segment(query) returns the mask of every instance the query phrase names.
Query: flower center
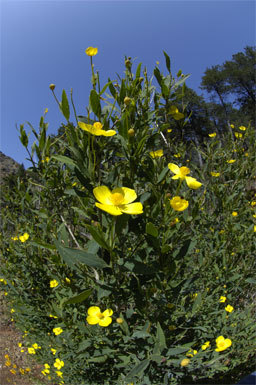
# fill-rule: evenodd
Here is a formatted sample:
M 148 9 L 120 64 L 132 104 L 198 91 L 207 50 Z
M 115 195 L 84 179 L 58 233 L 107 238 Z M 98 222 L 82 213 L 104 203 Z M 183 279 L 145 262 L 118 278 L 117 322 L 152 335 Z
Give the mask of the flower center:
M 112 203 L 116 206 L 123 204 L 124 198 L 122 194 L 120 193 L 113 193 L 111 197 L 111 199 Z
M 105 317 L 104 316 L 102 313 L 98 313 L 97 316 L 100 320 L 101 319 Z

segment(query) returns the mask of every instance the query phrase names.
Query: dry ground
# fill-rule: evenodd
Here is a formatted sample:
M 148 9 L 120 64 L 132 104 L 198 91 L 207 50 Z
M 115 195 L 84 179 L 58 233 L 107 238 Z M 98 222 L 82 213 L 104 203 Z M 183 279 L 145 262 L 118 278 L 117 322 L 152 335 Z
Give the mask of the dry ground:
M 6 304 L 3 292 L 0 292 L 0 385 L 50 385 L 50 383 L 41 373 L 42 367 L 34 362 L 29 355 L 24 352 L 21 352 L 18 343 L 23 341 L 22 336 L 15 328 L 15 327 L 11 321 L 11 315 L 6 305 Z M 26 371 L 26 368 L 30 368 L 30 372 Z M 9 359 L 4 357 L 8 355 Z M 10 370 L 14 370 L 13 374 Z M 20 373 L 24 370 L 24 374 Z

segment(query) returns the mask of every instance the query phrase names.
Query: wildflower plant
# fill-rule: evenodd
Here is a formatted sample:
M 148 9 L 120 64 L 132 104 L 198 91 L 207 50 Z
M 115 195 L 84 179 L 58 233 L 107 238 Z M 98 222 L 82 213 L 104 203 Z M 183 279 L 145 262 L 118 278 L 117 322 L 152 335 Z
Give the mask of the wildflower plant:
M 56 86 L 51 83 L 50 88 L 65 121 L 55 137 L 47 135 L 48 125 L 45 114 L 41 117 L 38 131 L 29 122 L 28 129 L 35 139 L 30 148 L 27 130 L 20 124 L 20 141 L 27 151 L 31 167 L 13 180 L 6 181 L 1 193 L 3 213 L 1 240 L 2 246 L 0 289 L 7 292 L 15 323 L 25 333 L 22 345 L 42 364 L 44 375 L 71 385 L 125 385 L 132 383 L 139 385 L 180 384 L 210 378 L 218 378 L 228 372 L 229 378 L 234 378 L 237 366 L 250 363 L 255 348 L 255 323 L 253 319 L 252 288 L 255 281 L 251 273 L 255 267 L 255 206 L 251 204 L 256 199 L 244 193 L 244 182 L 255 173 L 255 139 L 253 130 L 247 123 L 234 151 L 234 137 L 228 132 L 225 138 L 212 132 L 201 147 L 175 140 L 175 133 L 185 129 L 187 113 L 181 96 L 188 75 L 171 75 L 170 57 L 164 52 L 167 74 L 162 73 L 157 65 L 152 78 L 140 62 L 133 71 L 132 59 L 125 57 L 125 77 L 110 80 L 102 87 L 93 63 L 99 50 L 90 46 L 85 52 L 90 58 L 92 83 L 86 115 L 76 111 L 72 90 L 68 97 L 64 89 L 59 97 Z M 235 208 L 239 214 L 235 219 L 231 214 Z M 245 142 L 248 156 L 244 155 Z

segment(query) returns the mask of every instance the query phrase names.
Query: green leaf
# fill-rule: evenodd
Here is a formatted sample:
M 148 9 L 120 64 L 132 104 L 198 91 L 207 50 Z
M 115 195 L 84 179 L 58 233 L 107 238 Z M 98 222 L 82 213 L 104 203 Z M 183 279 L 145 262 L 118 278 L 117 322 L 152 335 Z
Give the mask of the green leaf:
M 153 223 L 149 222 L 146 225 L 146 233 L 153 236 L 154 237 L 158 237 L 158 230 L 154 225 Z
M 144 331 L 136 331 L 132 334 L 131 338 L 140 338 L 144 339 L 152 336 L 148 333 Z
M 125 379 L 126 381 L 128 380 L 132 380 L 134 376 L 138 376 L 142 374 L 146 369 L 150 363 L 150 361 L 149 359 L 145 359 L 142 361 L 138 363 L 140 364 L 135 365 L 132 370 L 128 373 Z
M 106 355 L 103 355 L 99 356 L 93 357 L 89 359 L 88 358 L 88 362 L 97 363 L 104 363 L 108 358 L 108 356 Z
M 20 137 L 19 137 L 21 142 L 24 147 L 27 147 L 28 145 L 28 137 L 23 127 L 23 125 L 20 125 Z
M 117 93 L 115 87 L 114 88 L 112 81 L 111 83 L 110 79 L 108 79 L 109 83 L 108 82 L 109 86 L 109 89 L 113 97 L 116 98 Z
M 166 166 L 162 171 L 159 176 L 157 182 L 157 184 L 161 183 L 163 179 L 164 179 L 166 175 L 169 170 L 168 166 Z
M 91 294 L 92 293 L 92 289 L 87 289 L 79 294 L 72 297 L 68 299 L 62 301 L 62 306 L 69 304 L 79 303 L 83 301 L 88 298 Z
M 70 165 L 74 167 L 76 167 L 76 165 L 73 160 L 65 156 L 61 155 L 54 155 L 50 158 L 53 158 L 61 162 L 62 163 Z
M 56 239 L 54 243 L 61 256 L 63 259 L 70 267 L 75 268 L 75 264 L 82 263 L 88 266 L 89 266 L 97 268 L 101 268 L 108 267 L 104 260 L 103 260 L 96 255 L 88 253 L 82 250 L 76 249 L 72 249 L 67 247 L 63 247 Z
M 162 358 L 164 358 L 160 355 L 158 354 L 152 354 L 150 358 L 151 358 L 151 360 L 158 363 L 159 365 L 162 361 Z
M 136 79 L 140 77 L 140 75 L 141 67 L 142 63 L 139 63 L 137 67 L 136 73 L 135 78 L 136 76 Z
M 93 89 L 90 94 L 90 103 L 92 110 L 99 119 L 101 115 L 101 108 L 100 99 L 98 93 Z
M 111 83 L 112 85 L 112 81 L 109 81 L 103 88 L 100 92 L 99 96 L 100 94 L 101 96 L 110 85 Z
M 249 278 L 244 281 L 251 284 L 256 284 L 256 279 L 250 278 Z
M 70 114 L 69 105 L 69 104 L 65 90 L 63 90 L 62 95 L 61 109 L 63 114 L 67 121 L 69 121 Z
M 162 76 L 159 69 L 156 67 L 154 70 L 154 74 L 161 88 L 162 82 Z
M 166 341 L 164 333 L 159 322 L 157 324 L 157 331 L 156 338 L 160 351 L 161 351 L 168 346 L 166 346 Z
M 171 348 L 167 351 L 166 356 L 175 356 L 188 351 L 190 347 L 191 344 L 186 344 L 186 345 L 179 347 Z
M 171 72 L 170 67 L 170 58 L 166 52 L 164 50 L 163 52 L 165 56 L 166 64 L 167 69 L 169 73 Z
M 110 250 L 110 248 L 106 241 L 105 240 L 102 233 L 99 231 L 94 227 L 90 225 L 87 225 L 86 227 L 92 236 L 95 241 L 102 247 L 107 250 Z
M 41 248 L 45 248 L 51 250 L 56 250 L 56 247 L 53 245 L 43 242 L 40 240 L 33 238 L 33 241 L 30 242 L 30 245 L 33 245 Z
M 82 341 L 79 345 L 77 351 L 79 353 L 85 350 L 89 347 L 91 346 L 91 341 L 89 340 L 84 340 L 86 341 Z
M 180 250 L 178 249 L 174 251 L 173 256 L 174 258 L 179 259 L 183 258 L 183 257 L 193 249 L 196 244 L 196 241 L 195 241 L 188 239 L 184 241 L 183 245 Z

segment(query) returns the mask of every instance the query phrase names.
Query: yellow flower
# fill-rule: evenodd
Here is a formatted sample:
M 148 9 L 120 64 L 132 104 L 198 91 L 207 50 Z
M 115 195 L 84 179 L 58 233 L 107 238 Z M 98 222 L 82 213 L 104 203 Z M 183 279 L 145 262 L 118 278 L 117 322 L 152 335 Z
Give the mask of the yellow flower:
M 231 164 L 237 161 L 235 159 L 231 159 L 226 162 L 230 164 Z
M 233 129 L 235 126 L 232 124 L 230 124 L 230 127 Z
M 87 124 L 83 122 L 78 122 L 78 126 L 85 131 L 86 131 L 96 136 L 114 136 L 116 133 L 116 131 L 112 130 L 107 130 L 107 131 L 102 129 L 103 125 L 99 122 L 95 122 L 93 125 Z
M 187 167 L 186 166 L 180 167 L 172 163 L 170 163 L 169 162 L 168 167 L 175 175 L 171 178 L 174 179 L 178 179 L 185 180 L 189 188 L 196 189 L 197 189 L 202 186 L 202 183 L 198 182 L 195 178 L 189 177 L 186 175 L 190 173 L 190 169 Z
M 98 52 L 98 48 L 94 47 L 96 48 L 92 47 L 88 47 L 85 51 L 85 53 L 89 56 L 95 56 Z
M 233 215 L 234 217 L 238 215 L 239 214 L 235 211 L 233 211 L 232 213 L 232 217 Z
M 251 204 L 252 208 L 253 207 L 256 205 L 256 201 L 252 201 Z
M 50 287 L 53 288 L 58 286 L 58 284 L 59 284 L 57 280 L 51 280 L 50 283 Z
M 235 132 L 234 134 L 236 138 L 242 138 L 243 137 L 242 133 Z
M 50 369 L 50 365 L 46 363 L 47 364 L 44 364 L 45 369 Z
M 187 365 L 191 362 L 189 361 L 191 360 L 186 358 L 182 360 L 180 364 L 182 367 L 188 366 Z
M 172 132 L 172 129 L 167 129 L 167 132 L 170 133 Z
M 30 372 L 32 370 L 28 367 L 24 369 L 26 370 L 24 371 Z
M 232 345 L 232 341 L 229 339 L 225 339 L 223 336 L 219 336 L 216 340 L 217 349 L 216 347 L 215 351 L 218 351 L 216 352 L 222 351 L 228 348 Z
M 225 308 L 226 311 L 230 313 L 235 309 L 230 305 L 227 305 Z
M 64 366 L 64 362 L 62 361 L 58 358 L 55 360 L 54 367 L 57 368 L 59 370 Z
M 224 303 L 225 302 L 227 298 L 225 296 L 221 296 L 219 300 L 219 302 Z
M 28 353 L 31 354 L 36 354 L 36 352 L 34 348 L 33 347 L 29 347 L 28 349 Z
M 48 112 L 48 108 L 45 108 L 44 113 L 45 114 L 49 113 Z
M 187 353 L 186 356 L 188 357 L 192 357 L 197 354 L 197 350 L 190 349 Z
M 154 151 L 153 151 L 149 153 L 152 158 L 162 157 L 163 155 L 163 151 L 161 148 L 160 150 Z
M 219 177 L 220 175 L 220 173 L 218 172 L 211 172 L 211 175 L 215 177 Z
M 11 362 L 12 361 L 8 360 L 5 362 L 5 366 L 10 367 L 11 366 Z
M 174 153 L 174 157 L 179 158 L 181 157 L 181 154 L 179 153 L 175 154 Z
M 18 237 L 16 236 L 10 238 L 15 241 L 18 240 Z
M 124 213 L 129 214 L 143 214 L 143 207 L 140 202 L 132 203 L 137 197 L 135 190 L 129 188 L 123 187 L 115 188 L 112 192 L 105 186 L 99 186 L 93 189 L 93 193 L 95 197 L 100 203 L 96 202 L 95 205 L 102 210 L 105 211 L 114 216 L 121 215 Z
M 58 317 L 51 314 L 49 314 L 49 317 L 57 319 Z
M 7 283 L 5 279 L 1 278 L 0 277 L 0 282 L 1 282 L 6 285 Z
M 53 332 L 56 336 L 57 335 L 61 334 L 63 331 L 63 329 L 59 327 L 55 328 L 54 327 Z
M 254 230 L 252 231 L 256 232 L 256 225 L 254 225 Z
M 25 233 L 21 236 L 19 236 L 19 240 L 23 243 L 27 241 L 29 237 L 29 234 L 27 233 Z
M 171 114 L 175 114 L 179 112 L 177 107 L 173 105 L 172 105 L 169 110 L 170 115 Z
M 95 306 L 91 306 L 88 310 L 88 315 L 86 319 L 89 324 L 92 325 L 99 324 L 100 326 L 107 327 L 112 321 L 111 315 L 113 314 L 113 310 L 111 309 L 106 309 L 102 314 L 99 307 Z
M 208 134 L 208 136 L 212 138 L 216 136 L 216 133 L 212 133 Z
M 71 280 L 70 282 L 70 279 L 66 277 L 65 279 L 68 284 L 70 284 Z
M 52 348 L 51 347 L 51 351 L 53 355 L 55 355 L 57 351 L 56 349 Z
M 244 154 L 247 158 L 249 155 L 249 153 L 247 152 Z
M 189 203 L 187 200 L 183 199 L 178 196 L 174 196 L 170 201 L 170 204 L 173 209 L 177 211 L 183 211 L 188 207 Z
M 244 126 L 240 126 L 239 129 L 243 131 L 245 131 L 247 128 Z
M 121 318 L 117 318 L 116 321 L 118 324 L 122 324 L 123 323 L 123 319 Z
M 205 342 L 202 346 L 201 345 L 202 350 L 206 350 L 210 345 L 210 341 Z
M 16 370 L 12 369 L 9 371 L 13 374 L 16 374 Z
M 62 378 L 63 373 L 60 371 L 55 371 L 57 375 L 58 376 Z
M 37 345 L 39 344 L 35 343 L 31 346 L 35 349 L 41 349 L 41 347 Z
M 26 374 L 25 373 L 24 369 L 20 368 L 19 370 L 22 375 Z
M 12 307 L 11 312 L 12 313 L 16 312 L 15 311 Z

